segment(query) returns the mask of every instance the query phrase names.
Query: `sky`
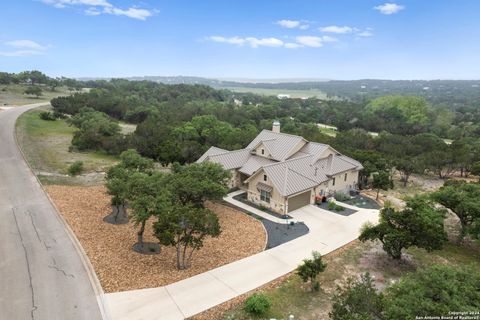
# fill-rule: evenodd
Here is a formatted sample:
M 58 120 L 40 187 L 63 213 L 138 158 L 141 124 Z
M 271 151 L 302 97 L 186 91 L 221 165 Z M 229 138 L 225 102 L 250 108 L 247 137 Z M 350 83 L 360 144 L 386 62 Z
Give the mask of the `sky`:
M 255 78 L 384 79 L 480 79 L 480 0 L 403 0 L 393 1 L 347 0 L 141 0 L 1 0 L 0 5 L 0 71 L 15 72 L 34 69 L 40 70 L 51 76 L 88 77 L 169 76 L 179 75 L 218 78 Z

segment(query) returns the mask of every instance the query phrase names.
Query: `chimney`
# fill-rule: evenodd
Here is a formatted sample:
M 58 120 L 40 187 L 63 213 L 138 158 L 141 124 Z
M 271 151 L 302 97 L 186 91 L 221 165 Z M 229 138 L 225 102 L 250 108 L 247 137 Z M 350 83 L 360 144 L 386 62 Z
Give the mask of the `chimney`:
M 273 123 L 272 128 L 272 132 L 279 133 L 280 133 L 280 122 L 277 120 L 276 119 Z

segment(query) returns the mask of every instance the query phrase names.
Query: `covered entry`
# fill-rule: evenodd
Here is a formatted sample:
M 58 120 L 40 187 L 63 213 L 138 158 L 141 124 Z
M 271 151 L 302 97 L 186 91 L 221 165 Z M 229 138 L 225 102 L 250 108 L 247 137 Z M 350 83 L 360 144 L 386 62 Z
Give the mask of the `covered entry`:
M 291 212 L 295 210 L 310 204 L 310 200 L 311 192 L 310 190 L 307 191 L 302 193 L 288 198 L 288 212 Z

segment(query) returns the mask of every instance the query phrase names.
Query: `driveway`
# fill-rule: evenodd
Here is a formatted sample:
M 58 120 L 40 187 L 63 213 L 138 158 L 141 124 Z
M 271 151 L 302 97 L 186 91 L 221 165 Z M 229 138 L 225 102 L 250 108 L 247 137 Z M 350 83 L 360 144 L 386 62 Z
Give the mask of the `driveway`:
M 302 260 L 310 256 L 313 250 L 319 251 L 323 255 L 333 251 L 356 239 L 363 224 L 368 221 L 374 223 L 378 221 L 378 210 L 358 209 L 358 212 L 347 217 L 324 210 L 314 206 L 310 205 L 289 213 L 297 220 L 305 222 L 311 231 L 306 235 L 271 249 L 175 283 L 163 287 L 106 294 L 113 320 L 155 320 L 179 320 L 192 316 L 263 285 L 296 269 Z
M 75 319 L 92 320 L 103 319 L 97 300 L 101 297 L 101 293 L 94 290 L 81 253 L 77 249 L 74 241 L 33 174 L 25 163 L 14 139 L 15 120 L 22 112 L 41 105 L 37 104 L 6 110 L 0 112 L 0 273 L 0 319 L 27 319 L 54 320 Z

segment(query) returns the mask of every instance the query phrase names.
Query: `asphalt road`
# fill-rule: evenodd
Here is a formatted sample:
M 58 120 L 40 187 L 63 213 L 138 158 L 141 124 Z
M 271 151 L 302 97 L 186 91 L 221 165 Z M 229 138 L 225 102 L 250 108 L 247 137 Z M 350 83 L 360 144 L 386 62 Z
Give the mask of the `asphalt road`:
M 93 320 L 102 319 L 97 297 L 81 258 L 57 213 L 26 164 L 16 144 L 14 137 L 15 120 L 23 112 L 35 106 L 29 105 L 0 112 L 0 319 L 17 320 L 36 319 L 43 320 L 69 320 L 78 319 Z

